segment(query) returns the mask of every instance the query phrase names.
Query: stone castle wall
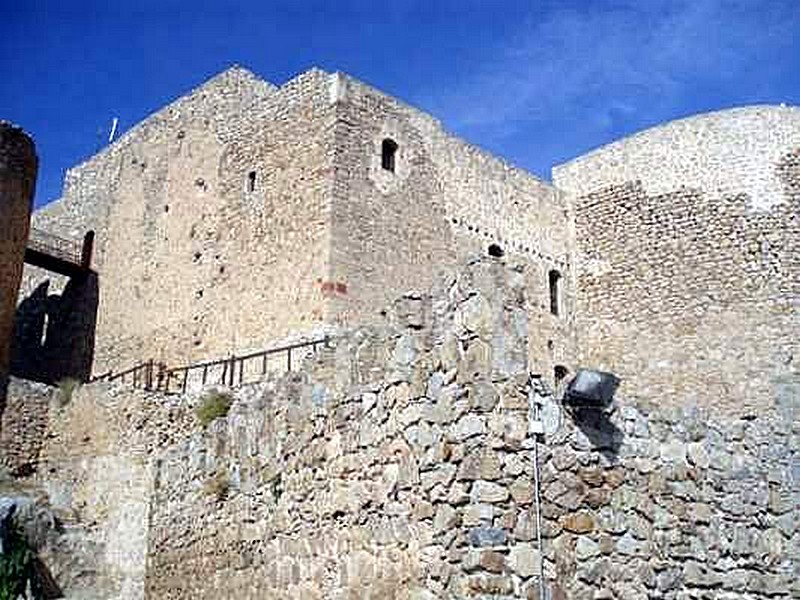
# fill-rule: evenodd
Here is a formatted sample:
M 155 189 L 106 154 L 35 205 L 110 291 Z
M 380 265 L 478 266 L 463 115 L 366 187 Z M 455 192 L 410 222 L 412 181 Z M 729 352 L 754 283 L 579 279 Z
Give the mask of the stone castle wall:
M 2 120 L 0 124 L 0 411 L 3 406 L 10 367 L 10 341 L 12 336 L 15 308 L 22 277 L 24 255 L 29 233 L 31 213 L 38 163 L 33 142 L 22 130 Z
M 554 364 L 573 365 L 571 319 L 573 315 L 567 205 L 553 187 L 448 133 L 441 124 L 430 116 L 346 75 L 336 74 L 337 115 L 332 260 L 335 280 L 346 283 L 347 297 L 337 297 L 334 308 L 338 321 L 358 323 L 408 289 L 426 289 L 445 271 L 473 255 L 485 255 L 490 244 L 497 244 L 508 256 L 527 261 L 528 291 L 532 327 L 531 346 L 532 358 L 551 374 Z M 548 271 L 556 268 L 562 275 L 562 315 L 550 315 Z M 381 167 L 381 144 L 387 138 L 398 144 L 394 173 Z
M 554 367 L 598 366 L 624 375 L 625 393 L 746 410 L 769 402 L 772 386 L 796 372 L 797 342 L 787 333 L 797 329 L 797 247 L 798 109 L 756 106 L 677 121 L 621 141 L 553 170 L 557 189 L 448 134 L 435 119 L 345 75 L 312 70 L 278 88 L 234 67 L 149 118 L 98 155 L 68 173 L 64 198 L 36 213 L 37 225 L 77 239 L 87 230 L 97 231 L 95 267 L 100 275 L 95 372 L 122 368 L 152 358 L 175 365 L 245 353 L 289 336 L 307 335 L 327 328 L 380 321 L 383 306 L 402 291 L 427 288 L 440 272 L 497 244 L 507 255 L 527 262 L 531 358 L 552 381 Z M 23 302 L 50 280 L 48 303 L 54 304 L 65 280 L 28 269 Z M 560 316 L 551 315 L 548 276 L 554 270 L 561 276 Z M 381 144 L 387 138 L 398 144 L 395 172 L 381 168 Z M 725 399 L 747 397 L 738 408 Z
M 468 255 L 485 254 L 490 243 L 529 262 L 531 309 L 538 330 L 547 332 L 531 346 L 532 357 L 546 365 L 572 364 L 571 314 L 572 302 L 565 203 L 551 186 L 446 133 L 432 118 L 344 75 L 311 70 L 277 89 L 242 69 L 231 69 L 144 121 L 107 149 L 68 173 L 63 198 L 36 213 L 35 222 L 43 228 L 79 239 L 87 229 L 96 231 L 95 267 L 100 283 L 95 372 L 123 368 L 149 358 L 180 364 L 258 349 L 284 336 L 311 332 L 326 326 L 376 322 L 384 305 L 406 289 L 426 289 L 442 270 L 451 269 Z M 549 313 L 547 279 L 550 268 L 562 273 L 563 314 L 556 318 Z M 380 144 L 386 136 L 400 143 L 395 174 L 380 168 Z M 24 291 L 31 295 L 45 279 L 51 280 L 49 294 L 58 294 L 65 281 L 30 268 Z M 249 173 L 256 174 L 252 192 Z
M 231 69 L 142 122 L 103 152 L 68 173 L 63 198 L 35 213 L 35 223 L 45 229 L 80 239 L 86 230 L 96 231 L 95 267 L 100 281 L 95 372 L 124 368 L 148 358 L 179 364 L 246 351 L 286 335 L 318 328 L 324 316 L 323 281 L 327 278 L 330 147 L 325 142 L 331 114 L 325 74 L 313 70 L 277 89 L 242 69 Z M 42 281 L 40 272 L 30 271 L 29 291 Z M 57 292 L 61 283 L 54 277 L 51 291 Z
M 625 379 L 623 393 L 686 405 L 698 404 L 741 413 L 769 406 L 777 387 L 797 373 L 800 282 L 798 209 L 800 202 L 800 112 L 797 108 L 753 107 L 703 115 L 657 127 L 606 147 L 554 169 L 554 183 L 570 195 L 575 212 L 577 330 L 581 362 L 614 371 Z
M 73 546 L 47 546 L 42 555 L 68 596 L 75 589 L 92 598 L 405 598 L 538 598 L 538 549 L 535 500 L 535 463 L 541 478 L 542 555 L 549 597 L 563 599 L 606 598 L 709 598 L 747 600 L 797 597 L 800 533 L 796 507 L 800 491 L 796 474 L 800 390 L 787 384 L 761 414 L 741 419 L 700 410 L 631 404 L 622 396 L 612 417 L 566 414 L 537 377 L 529 389 L 524 263 L 510 266 L 486 258 L 440 284 L 434 294 L 400 297 L 384 326 L 355 330 L 341 337 L 301 371 L 238 389 L 229 415 L 201 428 L 192 411 L 203 396 L 166 397 L 100 384 L 84 386 L 66 406 L 50 413 L 37 473 L 27 484 L 41 488 L 70 533 Z M 536 444 L 528 431 L 529 396 L 541 404 L 549 432 Z
M 39 465 L 41 449 L 45 442 L 48 425 L 48 417 L 51 404 L 57 396 L 56 390 L 50 386 L 11 377 L 8 388 L 8 401 L 0 419 L 0 465 L 5 473 L 14 477 L 26 477 L 34 473 Z

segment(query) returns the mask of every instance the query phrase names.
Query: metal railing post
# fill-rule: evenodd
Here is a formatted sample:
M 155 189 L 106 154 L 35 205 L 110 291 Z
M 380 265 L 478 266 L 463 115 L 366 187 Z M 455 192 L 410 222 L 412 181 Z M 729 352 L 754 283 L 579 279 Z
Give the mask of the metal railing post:
M 81 253 L 81 266 L 85 269 L 89 269 L 91 265 L 91 261 L 93 252 L 94 239 L 95 235 L 94 231 L 88 231 L 84 237 Z
M 146 365 L 146 369 L 145 390 L 153 390 L 154 372 L 154 360 L 150 359 Z
M 164 383 L 165 376 L 166 366 L 163 362 L 159 362 L 157 366 L 158 367 L 157 372 L 157 380 L 156 389 L 161 390 Z

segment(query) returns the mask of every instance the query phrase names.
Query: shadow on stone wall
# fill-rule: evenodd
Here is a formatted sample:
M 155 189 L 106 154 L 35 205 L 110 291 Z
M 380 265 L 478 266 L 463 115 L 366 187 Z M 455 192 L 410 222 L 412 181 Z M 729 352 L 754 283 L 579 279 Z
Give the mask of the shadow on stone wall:
M 84 276 L 71 278 L 61 294 L 49 294 L 49 279 L 43 282 L 18 305 L 15 317 L 11 354 L 11 374 L 21 378 L 48 383 L 54 383 L 65 378 L 74 378 L 85 382 L 90 377 L 94 351 L 98 300 L 98 288 L 97 273 L 91 272 Z
M 593 450 L 600 453 L 612 463 L 616 462 L 624 437 L 624 432 L 613 423 L 609 414 L 599 410 L 581 408 L 571 412 L 572 421 L 578 430 L 584 435 L 586 450 Z

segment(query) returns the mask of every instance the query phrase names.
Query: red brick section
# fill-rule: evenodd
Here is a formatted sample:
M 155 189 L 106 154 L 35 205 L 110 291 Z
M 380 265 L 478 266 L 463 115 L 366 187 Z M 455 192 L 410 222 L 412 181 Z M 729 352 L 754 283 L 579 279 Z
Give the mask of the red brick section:
M 328 296 L 339 295 L 347 295 L 347 284 L 342 282 L 328 281 L 321 281 L 320 284 L 321 289 L 324 295 Z

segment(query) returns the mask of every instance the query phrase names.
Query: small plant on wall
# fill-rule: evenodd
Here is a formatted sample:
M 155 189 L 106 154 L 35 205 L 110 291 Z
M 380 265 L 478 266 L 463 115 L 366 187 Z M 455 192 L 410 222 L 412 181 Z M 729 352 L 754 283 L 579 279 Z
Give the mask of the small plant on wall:
M 65 378 L 58 381 L 56 384 L 58 391 L 58 396 L 57 398 L 59 406 L 63 407 L 71 402 L 74 392 L 80 387 L 81 383 L 78 379 L 72 378 Z
M 230 492 L 230 481 L 228 477 L 225 473 L 215 473 L 206 479 L 203 486 L 205 494 L 212 497 L 217 501 L 220 502 L 226 499 Z
M 0 600 L 16 600 L 21 597 L 25 597 L 27 585 L 33 578 L 34 572 L 33 564 L 34 554 L 29 547 L 24 537 L 16 525 L 12 524 L 9 528 L 3 540 L 3 550 L 0 556 Z
M 233 402 L 233 398 L 229 393 L 217 390 L 213 390 L 208 392 L 203 396 L 195 410 L 195 413 L 202 427 L 205 428 L 216 419 L 227 415 Z

